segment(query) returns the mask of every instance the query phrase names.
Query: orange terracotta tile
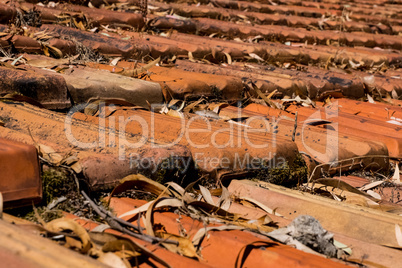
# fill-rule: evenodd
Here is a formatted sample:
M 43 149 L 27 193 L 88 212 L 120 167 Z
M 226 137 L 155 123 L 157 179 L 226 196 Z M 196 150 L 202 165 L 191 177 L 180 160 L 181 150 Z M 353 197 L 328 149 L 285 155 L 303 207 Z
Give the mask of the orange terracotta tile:
M 40 175 L 39 159 L 35 147 L 6 139 L 0 138 L 0 192 L 2 193 L 5 204 L 5 208 L 9 208 L 27 205 L 41 201 L 42 195 L 42 181 Z

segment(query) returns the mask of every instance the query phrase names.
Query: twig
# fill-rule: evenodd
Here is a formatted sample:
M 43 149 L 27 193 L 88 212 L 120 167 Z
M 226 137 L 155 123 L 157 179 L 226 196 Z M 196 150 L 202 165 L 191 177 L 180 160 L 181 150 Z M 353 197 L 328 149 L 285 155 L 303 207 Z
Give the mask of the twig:
M 292 135 L 292 140 L 294 143 L 296 134 L 297 126 L 297 121 L 298 113 L 296 110 L 295 116 L 295 120 L 294 129 Z
M 119 231 L 123 233 L 145 241 L 151 243 L 160 243 L 160 242 L 178 245 L 177 241 L 168 240 L 150 236 L 145 234 L 138 234 L 127 229 L 119 225 L 122 224 L 135 229 L 138 230 L 137 227 L 128 222 L 125 221 L 114 216 L 103 208 L 95 204 L 84 191 L 80 191 L 84 197 L 89 203 L 96 213 L 106 221 L 112 229 Z
M 342 160 L 325 163 L 320 164 L 314 167 L 314 168 L 309 178 L 307 183 L 310 183 L 318 167 L 319 168 L 327 165 L 332 166 L 332 165 L 348 161 L 353 161 L 358 159 L 371 158 L 387 158 L 392 159 L 394 158 L 389 156 L 383 155 L 368 155 L 366 156 L 362 156 L 345 159 L 342 159 Z

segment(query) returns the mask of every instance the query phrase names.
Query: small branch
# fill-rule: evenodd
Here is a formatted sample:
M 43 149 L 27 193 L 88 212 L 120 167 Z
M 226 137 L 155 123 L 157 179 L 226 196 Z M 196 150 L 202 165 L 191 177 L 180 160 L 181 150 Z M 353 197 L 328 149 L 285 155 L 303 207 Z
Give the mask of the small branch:
M 327 165 L 330 166 L 344 162 L 348 161 L 352 161 L 360 159 L 371 158 L 385 158 L 392 159 L 395 157 L 391 157 L 386 155 L 365 155 L 367 156 L 362 156 L 345 159 L 339 160 L 340 161 L 335 161 L 328 163 L 323 163 L 316 166 L 314 168 L 309 178 L 307 183 L 310 183 L 317 169 Z
M 138 234 L 123 227 L 120 224 L 133 228 L 136 230 L 138 230 L 137 226 L 132 225 L 132 224 L 114 216 L 103 208 L 95 204 L 84 191 L 80 191 L 84 197 L 89 203 L 96 213 L 106 221 L 112 229 L 119 231 L 123 233 L 145 241 L 151 243 L 160 243 L 160 242 L 178 245 L 177 241 L 168 240 L 150 236 L 145 234 Z
M 296 110 L 295 117 L 295 121 L 294 128 L 292 136 L 292 140 L 294 143 L 296 134 L 297 126 L 297 121 L 298 113 Z

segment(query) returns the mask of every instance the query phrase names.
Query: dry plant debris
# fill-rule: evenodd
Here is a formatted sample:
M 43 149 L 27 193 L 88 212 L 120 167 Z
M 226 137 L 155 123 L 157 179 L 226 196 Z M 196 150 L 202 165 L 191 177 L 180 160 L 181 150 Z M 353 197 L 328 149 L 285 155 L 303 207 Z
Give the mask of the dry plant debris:
M 227 0 L 171 1 L 154 0 L 20 1 L 0 0 L 0 225 L 0 238 L 8 242 L 0 246 L 0 252 L 12 252 L 4 262 L 14 264 L 27 260 L 25 266 L 52 266 L 52 253 L 62 252 L 66 266 L 84 262 L 88 265 L 120 267 L 207 267 L 316 266 L 397 267 L 402 261 L 402 187 L 401 183 L 402 139 L 400 132 L 402 124 L 402 4 L 401 0 L 307 1 L 294 0 L 244 1 Z M 34 233 L 32 240 L 24 250 L 19 230 Z M 37 250 L 42 247 L 47 249 L 43 254 Z M 51 251 L 48 242 L 57 249 Z

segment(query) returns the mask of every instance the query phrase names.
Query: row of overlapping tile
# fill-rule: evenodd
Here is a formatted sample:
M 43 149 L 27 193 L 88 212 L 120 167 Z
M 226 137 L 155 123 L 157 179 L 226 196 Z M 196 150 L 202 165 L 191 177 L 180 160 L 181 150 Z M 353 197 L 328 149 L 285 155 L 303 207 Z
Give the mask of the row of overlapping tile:
M 24 71 L 4 68 L 5 84 L 10 92 L 19 91 L 30 96 L 35 96 L 39 102 L 50 108 L 67 108 L 71 105 L 71 101 L 67 96 L 67 87 L 74 103 L 86 102 L 94 96 L 110 98 L 115 94 L 134 104 L 145 106 L 143 91 L 147 91 L 147 100 L 153 103 L 161 102 L 163 94 L 167 100 L 170 96 L 174 98 L 185 98 L 190 96 L 205 95 L 203 96 L 213 95 L 212 89 L 218 88 L 221 92 L 221 96 L 229 100 L 239 99 L 242 88 L 241 81 L 234 78 L 236 76 L 251 78 L 265 92 L 269 92 L 281 86 L 280 90 L 285 96 L 297 91 L 298 95 L 313 97 L 324 96 L 339 92 L 344 95 L 358 97 L 364 96 L 367 85 L 362 79 L 344 79 L 345 74 L 332 73 L 333 76 L 327 78 L 328 83 L 323 83 L 319 80 L 326 78 L 318 75 L 313 78 L 310 74 L 306 74 L 302 72 L 288 71 L 272 67 L 262 70 L 256 74 L 256 67 L 250 72 L 238 71 L 234 68 L 223 68 L 208 66 L 182 61 L 178 61 L 177 67 L 197 72 L 194 77 L 188 80 L 190 73 L 181 73 L 174 70 L 156 67 L 151 70 L 157 75 L 150 76 L 150 80 L 160 82 L 162 89 L 152 84 L 141 83 L 137 82 L 135 95 L 132 93 L 124 95 L 124 84 L 129 83 L 130 79 L 122 79 L 121 83 L 115 81 L 111 84 L 121 84 L 121 86 L 108 91 L 110 95 L 98 95 L 99 87 L 107 85 L 107 80 L 112 80 L 113 76 L 100 75 L 107 79 L 99 82 L 99 73 L 92 71 L 87 72 L 81 71 L 76 72 L 72 71 L 68 74 L 63 75 L 67 82 L 62 82 L 61 76 L 48 74 L 36 79 L 39 86 L 35 87 L 43 91 L 25 92 L 18 84 L 23 85 L 26 80 L 32 81 L 37 74 L 30 77 L 26 75 L 31 72 L 43 73 L 43 71 L 28 67 Z M 45 26 L 61 33 L 75 33 L 80 37 L 79 41 L 93 48 L 98 47 L 99 51 L 110 55 L 107 48 L 103 50 L 93 41 L 95 34 L 84 33 L 77 30 L 69 30 L 60 26 Z M 382 141 L 388 145 L 387 149 L 394 156 L 399 156 L 399 138 L 397 133 L 390 138 L 389 131 Z M 359 130 L 360 126 L 352 128 L 348 127 L 344 130 L 347 135 L 359 135 L 365 138 L 373 138 L 375 135 Z M 19 46 L 29 52 L 39 52 L 43 49 L 39 43 L 34 50 L 27 50 L 23 43 Z M 83 77 L 87 78 L 92 76 L 91 84 L 80 85 L 79 81 Z M 205 72 L 230 75 L 227 79 L 223 76 L 202 75 L 201 72 Z M 98 35 L 95 39 L 102 40 L 105 46 L 109 46 L 108 38 Z M 379 149 L 375 149 L 371 154 L 380 156 Z M 166 81 L 166 77 L 177 77 L 175 81 Z M 385 124 L 385 128 L 395 129 L 395 125 Z M 15 80 L 21 81 L 14 87 L 10 86 Z M 308 69 L 315 72 L 320 73 L 320 69 Z M 388 89 L 389 92 L 399 88 L 393 87 Z M 291 124 L 288 125 L 287 133 L 291 131 Z M 114 72 L 119 72 L 116 67 L 112 67 Z M 378 80 L 377 85 L 385 80 Z M 349 126 L 349 122 L 345 122 L 345 126 Z M 50 65 L 58 63 L 49 62 Z M 360 121 L 355 118 L 353 122 Z M 130 42 L 125 42 L 126 47 Z M 384 132 L 379 129 L 379 134 Z M 265 75 L 269 70 L 269 76 Z M 112 89 L 115 85 L 109 85 Z M 152 91 L 154 95 L 148 95 Z M 354 156 L 347 153 L 348 156 Z
M 188 58 L 190 53 L 194 58 L 206 58 L 211 61 L 218 60 L 225 61 L 228 56 L 233 60 L 241 59 L 251 54 L 276 62 L 291 62 L 304 54 L 304 48 L 289 48 L 285 46 L 283 50 L 266 46 L 246 44 L 236 44 L 226 41 L 212 41 L 207 38 L 198 40 L 198 45 L 194 44 L 194 38 L 186 35 L 173 35 L 174 40 L 161 37 L 148 36 L 144 38 L 134 33 L 135 43 L 123 40 L 110 42 L 112 38 L 101 35 L 89 33 L 63 27 L 50 25 L 41 27 L 41 30 L 48 30 L 50 35 L 43 37 L 47 40 L 49 45 L 58 49 L 65 55 L 74 55 L 77 49 L 77 44 L 71 41 L 55 38 L 50 33 L 60 35 L 73 36 L 81 43 L 106 55 L 113 56 L 133 57 L 137 56 L 168 57 L 179 57 Z M 308 73 L 292 70 L 277 69 L 270 67 L 270 72 L 260 76 L 265 82 L 266 91 L 276 87 L 286 95 L 298 88 L 300 95 L 316 99 L 332 93 L 354 98 L 363 97 L 366 86 L 374 86 L 362 78 L 372 76 L 355 70 L 351 74 L 334 72 L 318 69 L 310 68 Z M 41 42 L 29 37 L 15 35 L 10 38 L 6 36 L 2 38 L 5 47 L 9 42 L 15 48 L 22 52 L 35 53 L 40 53 L 44 50 Z M 394 91 L 399 95 L 401 91 L 399 71 L 390 71 L 388 75 L 374 75 L 372 83 L 384 93 Z M 367 60 L 366 65 L 390 63 L 395 59 L 399 62 L 399 54 L 395 54 L 388 59 L 371 55 L 368 59 L 363 58 L 361 53 L 357 54 L 355 50 L 351 54 L 345 53 L 345 57 L 339 56 L 339 62 L 352 62 L 354 53 L 358 55 L 356 60 Z M 331 59 L 330 53 L 322 53 L 318 51 L 316 61 L 321 64 L 327 59 Z M 204 69 L 213 68 L 239 77 L 239 72 L 232 71 L 228 68 L 216 68 L 207 65 Z M 242 69 L 240 73 L 240 77 L 252 77 L 252 72 Z M 310 62 L 309 58 L 305 62 Z
M 214 7 L 167 3 L 152 1 L 148 25 L 156 34 L 133 32 L 145 26 L 142 15 L 73 5 L 60 5 L 50 8 L 37 6 L 43 23 L 53 23 L 35 27 L 18 28 L 1 25 L 1 46 L 16 53 L 25 53 L 21 61 L 8 60 L 0 69 L 2 79 L 0 92 L 11 94 L 6 103 L 0 103 L 0 137 L 25 143 L 46 145 L 58 152 L 75 151 L 80 164 L 80 172 L 92 190 L 108 189 L 129 174 L 141 172 L 152 177 L 155 166 L 149 165 L 146 170 L 133 164 L 129 157 L 122 161 L 119 156 L 139 155 L 138 159 L 149 159 L 154 165 L 171 156 L 192 161 L 192 166 L 177 181 L 196 177 L 195 167 L 212 178 L 222 180 L 245 176 L 252 168 L 245 166 L 238 169 L 236 156 L 262 158 L 272 162 L 281 157 L 291 164 L 297 160 L 297 152 L 302 153 L 311 177 L 358 169 L 377 171 L 389 169 L 389 157 L 401 158 L 402 140 L 400 134 L 402 112 L 399 99 L 401 94 L 401 28 L 400 3 L 393 1 L 353 1 L 346 6 L 328 1 L 321 3 L 298 1 L 260 1 L 256 3 L 220 0 L 211 2 Z M 273 185 L 263 186 L 259 183 L 233 181 L 228 190 L 240 196 L 248 195 L 271 207 L 277 207 L 287 219 L 277 219 L 285 225 L 298 215 L 307 214 L 316 217 L 343 242 L 354 247 L 354 259 L 369 254 L 366 264 L 393 266 L 399 261 L 396 250 L 379 245 L 398 247 L 392 227 L 400 222 L 399 216 L 369 210 L 359 213 L 359 207 L 341 208 L 336 204 L 276 189 Z M 201 113 L 204 117 L 189 113 L 179 117 L 157 114 L 132 105 L 145 107 L 174 99 L 189 100 L 201 97 L 217 98 L 221 101 L 237 101 L 246 96 L 256 98 L 251 82 L 266 94 L 276 91 L 276 97 L 297 96 L 284 111 L 253 103 L 243 109 L 232 106 L 223 106 L 211 115 Z M 175 255 L 157 246 L 148 245 L 174 266 L 233 266 L 242 247 L 257 240 L 267 240 L 245 232 L 232 230 L 210 234 L 202 252 L 204 259 L 199 262 Z M 337 264 L 270 241 L 271 246 L 252 251 L 246 265 L 333 266 Z M 105 56 L 139 60 L 162 57 L 160 66 L 148 67 L 142 80 L 126 76 L 138 76 L 138 68 L 145 65 L 121 60 L 113 64 L 86 63 L 85 67 L 72 64 L 75 58 L 57 60 L 32 54 L 45 54 L 62 57 L 75 55 L 84 46 Z M 64 109 L 93 100 L 109 99 L 110 103 L 132 107 L 112 110 L 106 116 L 108 106 L 98 113 L 81 113 L 85 105 L 75 111 L 69 131 L 71 135 L 66 137 L 66 115 L 25 104 L 17 104 L 16 91 L 32 99 L 19 99 L 49 109 Z M 27 185 L 20 194 L 21 183 L 0 185 L 7 188 L 4 201 L 13 202 L 22 198 L 29 202 L 41 196 L 40 180 L 30 180 L 38 171 L 34 169 L 22 169 L 26 174 L 16 174 L 14 167 L 3 177 L 21 176 L 35 185 Z M 82 11 L 99 33 L 56 25 L 65 14 L 80 17 Z M 18 12 L 34 8 L 28 3 L 4 2 L 0 7 L 1 23 L 15 22 Z M 187 229 L 202 222 L 168 213 L 157 213 L 156 219 L 175 233 L 178 221 Z M 375 103 L 341 99 L 326 104 L 317 102 L 318 109 L 297 105 L 310 99 L 323 100 L 330 96 L 359 98 L 379 93 Z M 13 166 L 8 155 L 34 150 L 8 141 L 0 141 L 2 145 L 10 149 L 0 155 L 3 166 Z M 144 203 L 137 200 L 112 198 L 111 206 L 119 215 Z M 154 136 L 144 138 L 144 127 L 136 121 L 116 122 L 111 119 L 136 117 L 141 117 L 147 125 L 157 125 Z M 124 130 L 126 144 L 141 143 L 141 147 L 121 150 L 120 144 L 116 144 L 117 129 Z M 260 130 L 268 118 L 268 126 L 264 134 L 248 133 L 247 142 L 244 137 L 247 127 Z M 193 123 L 187 126 L 186 139 L 176 140 L 183 130 L 182 120 Z M 378 210 L 398 210 L 395 205 L 384 202 Z M 233 137 L 242 145 L 235 148 L 224 147 Z M 224 158 L 230 160 L 224 168 L 211 160 Z M 19 166 L 34 161 L 35 155 L 27 159 L 20 158 Z M 254 146 L 268 143 L 276 146 L 259 149 Z M 118 30 L 102 29 L 101 25 L 123 28 Z M 77 148 L 77 141 L 90 145 L 86 148 Z M 336 19 L 349 11 L 345 22 Z M 165 16 L 169 12 L 188 17 Z M 335 70 L 341 64 L 348 72 Z M 388 200 L 392 199 L 389 193 L 380 193 Z M 334 212 L 330 217 L 325 212 L 330 207 Z M 328 20 L 317 19 L 324 15 L 334 19 Z M 388 95 L 387 104 L 378 102 Z M 382 5 L 377 9 L 369 9 L 373 4 Z M 262 62 L 276 64 L 276 67 L 263 65 Z M 324 164 L 338 160 L 340 165 Z M 229 118 L 242 123 L 225 122 Z M 212 142 L 222 149 L 211 148 Z M 101 8 L 99 0 L 92 4 Z M 179 174 L 177 169 L 167 175 Z M 109 1 L 118 4 L 129 1 Z M 205 159 L 197 159 L 196 155 L 203 155 Z M 249 38 L 259 42 L 246 42 Z M 315 173 L 317 165 L 323 166 Z M 261 119 L 246 120 L 257 116 Z M 344 32 L 337 32 L 339 26 Z

